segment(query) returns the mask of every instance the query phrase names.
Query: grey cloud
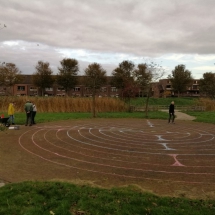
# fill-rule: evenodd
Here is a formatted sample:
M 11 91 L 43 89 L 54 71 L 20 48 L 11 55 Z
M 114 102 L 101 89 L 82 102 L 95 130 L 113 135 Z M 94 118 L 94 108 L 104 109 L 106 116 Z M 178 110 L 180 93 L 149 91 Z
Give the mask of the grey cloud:
M 156 57 L 170 53 L 205 54 L 213 54 L 215 47 L 214 41 L 215 33 L 215 28 L 213 22 L 215 19 L 215 1 L 211 0 L 180 0 L 161 0 L 157 1 L 147 0 L 63 0 L 33 0 L 29 1 L 25 0 L 1 0 L 0 7 L 0 23 L 5 23 L 8 27 L 0 31 L 0 42 L 9 41 L 15 41 L 19 40 L 31 43 L 48 45 L 51 49 L 45 49 L 42 53 L 35 49 L 31 49 L 29 64 L 40 57 L 48 60 L 59 61 L 62 56 L 52 50 L 56 48 L 79 49 L 84 49 L 90 52 L 103 53 L 122 53 L 140 56 Z M 0 47 L 0 57 L 3 58 L 17 60 L 19 56 L 25 59 L 26 55 L 19 50 L 12 51 L 7 47 Z M 85 57 L 83 65 L 89 63 Z M 26 65 L 23 60 L 22 65 Z

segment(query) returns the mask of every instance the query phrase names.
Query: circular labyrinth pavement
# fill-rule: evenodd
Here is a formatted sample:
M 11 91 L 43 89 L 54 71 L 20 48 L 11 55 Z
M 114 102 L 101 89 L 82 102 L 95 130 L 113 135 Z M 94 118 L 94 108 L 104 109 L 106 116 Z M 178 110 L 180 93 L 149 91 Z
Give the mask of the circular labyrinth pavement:
M 89 121 L 70 126 L 48 126 L 34 127 L 22 134 L 19 138 L 19 143 L 22 149 L 34 156 L 38 157 L 42 160 L 57 165 L 71 169 L 71 171 L 80 171 L 89 174 L 95 174 L 99 177 L 103 175 L 110 177 L 116 177 L 122 180 L 130 179 L 138 181 L 155 180 L 159 180 L 176 183 L 197 184 L 214 184 L 215 170 L 215 131 L 213 125 L 208 125 L 204 128 L 201 123 L 188 123 L 168 124 L 162 120 L 143 120 L 129 121 L 109 121 L 104 120 L 94 123 Z

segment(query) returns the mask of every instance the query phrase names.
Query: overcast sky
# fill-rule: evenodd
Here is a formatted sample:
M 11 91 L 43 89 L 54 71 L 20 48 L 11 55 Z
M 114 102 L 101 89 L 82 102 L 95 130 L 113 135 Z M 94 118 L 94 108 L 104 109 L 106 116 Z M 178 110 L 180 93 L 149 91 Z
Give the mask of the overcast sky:
M 31 74 L 35 72 L 35 66 L 39 60 L 49 62 L 55 74 L 58 72 L 59 62 L 64 58 L 74 58 L 79 61 L 81 75 L 85 68 L 91 63 L 95 62 L 100 63 L 107 72 L 108 76 L 123 60 L 130 60 L 136 64 L 152 61 L 157 63 L 166 69 L 166 77 L 178 64 L 185 64 L 187 69 L 191 71 L 194 78 L 201 78 L 203 73 L 208 72 L 215 72 L 215 0 L 97 0 L 0 0 L 0 62 L 11 62 L 16 64 L 23 74 Z

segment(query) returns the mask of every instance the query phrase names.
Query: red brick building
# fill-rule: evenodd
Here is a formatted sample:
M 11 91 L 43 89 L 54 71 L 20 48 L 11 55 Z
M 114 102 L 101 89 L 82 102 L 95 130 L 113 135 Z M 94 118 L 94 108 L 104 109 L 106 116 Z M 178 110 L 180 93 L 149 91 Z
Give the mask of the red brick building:
M 10 88 L 0 87 L 0 95 L 4 95 L 25 96 L 40 96 L 41 94 L 39 89 L 33 85 L 32 75 L 23 75 L 23 79 L 21 83 L 17 84 Z M 152 97 L 159 98 L 164 97 L 168 97 L 177 96 L 177 93 L 173 91 L 170 80 L 168 79 L 162 79 L 152 84 Z M 110 84 L 111 77 L 109 75 L 108 79 L 107 84 L 101 87 L 100 91 L 97 92 L 97 96 L 106 97 L 119 97 L 121 94 L 121 90 Z M 68 92 L 68 96 L 81 97 L 88 97 L 92 96 L 90 89 L 83 85 L 81 76 L 78 76 L 78 83 L 73 89 Z M 187 86 L 187 91 L 179 96 L 188 97 L 200 97 L 199 86 L 199 80 L 195 78 L 190 86 Z M 63 87 L 59 86 L 55 83 L 52 87 L 45 89 L 44 96 L 64 96 L 66 95 L 65 91 Z M 139 89 L 139 93 L 135 96 L 139 97 L 146 96 Z
M 10 91 L 9 88 L 5 88 L 5 87 L 0 88 L 0 95 L 5 95 L 26 96 L 40 96 L 41 94 L 39 88 L 34 86 L 33 84 L 32 75 L 23 75 L 23 79 L 21 83 L 17 84 L 14 85 Z M 88 97 L 92 96 L 92 94 L 89 88 L 84 86 L 82 82 L 82 77 L 78 77 L 78 82 L 76 86 L 71 90 L 68 92 L 68 96 L 81 97 Z M 102 86 L 100 90 L 97 93 L 98 96 L 107 97 L 118 97 L 120 93 L 120 90 L 113 86 L 112 87 L 110 83 L 110 79 L 108 76 L 108 80 L 106 85 Z M 54 83 L 52 87 L 48 88 L 45 88 L 44 96 L 63 96 L 67 95 L 63 87 L 59 86 L 55 83 Z

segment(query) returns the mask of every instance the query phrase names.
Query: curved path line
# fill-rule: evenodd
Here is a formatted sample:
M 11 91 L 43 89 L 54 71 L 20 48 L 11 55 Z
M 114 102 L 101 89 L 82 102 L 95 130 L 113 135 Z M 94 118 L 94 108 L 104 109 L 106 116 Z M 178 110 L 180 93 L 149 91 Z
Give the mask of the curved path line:
M 96 142 L 102 144 L 103 142 L 86 137 L 82 133 L 83 129 L 88 129 L 88 133 L 93 136 L 91 131 L 96 128 L 89 128 L 77 126 L 72 128 L 69 126 L 64 127 L 60 126 L 54 129 L 50 127 L 36 128 L 40 130 L 32 129 L 22 134 L 19 138 L 19 145 L 26 151 L 42 159 L 55 164 L 75 169 L 79 170 L 108 175 L 116 176 L 120 177 L 140 179 L 153 180 L 160 181 L 161 179 L 128 175 L 106 172 L 83 168 L 79 168 L 75 166 L 59 162 L 54 161 L 50 159 L 48 159 L 29 150 L 22 144 L 22 138 L 29 132 L 33 132 L 31 139 L 32 143 L 37 147 L 44 151 L 48 152 L 59 157 L 77 161 L 79 162 L 91 164 L 106 167 L 110 167 L 116 169 L 135 170 L 133 171 L 150 172 L 172 174 L 198 175 L 214 175 L 214 173 L 182 172 L 173 172 L 161 170 L 149 170 L 136 168 L 132 168 L 123 166 L 122 167 L 114 165 L 104 164 L 99 163 L 95 162 L 86 161 L 75 158 L 70 157 L 54 151 L 49 150 L 41 146 L 37 143 L 36 135 L 40 132 L 45 132 L 43 135 L 44 139 L 47 142 L 58 148 L 62 148 L 64 150 L 76 153 L 76 152 L 57 146 L 48 140 L 47 137 L 48 132 L 56 131 L 56 137 L 58 136 L 57 134 L 61 131 L 66 131 L 68 137 L 69 137 L 77 142 L 81 142 L 82 144 L 94 146 L 98 148 L 99 147 L 104 148 L 102 149 L 116 150 L 112 148 L 106 147 L 99 145 L 84 142 L 74 138 L 69 135 L 69 131 L 73 130 L 76 128 L 80 136 L 88 140 Z M 215 154 L 166 154 L 162 153 L 140 152 L 147 154 L 152 154 L 164 156 L 171 156 L 176 162 L 170 166 L 180 166 L 184 168 L 197 167 L 197 166 L 185 166 L 179 162 L 179 160 L 175 157 L 180 156 L 190 155 L 196 156 L 211 155 L 215 155 Z M 168 180 L 162 179 L 162 181 L 169 181 L 177 183 L 202 184 L 206 182 L 188 181 L 172 180 Z M 164 135 L 153 135 L 157 137 L 157 142 L 155 141 L 152 143 L 159 144 L 168 144 L 166 143 L 160 143 L 167 140 L 162 137 Z M 205 134 L 199 133 L 200 135 L 199 140 L 203 136 L 212 136 L 212 138 L 202 142 L 207 142 L 214 139 L 214 135 L 206 132 L 203 133 Z M 141 153 L 137 151 L 122 150 L 118 150 L 123 152 L 125 151 L 131 153 Z M 147 120 L 149 127 L 154 127 L 157 125 L 154 125 Z M 118 132 L 124 133 L 125 130 L 118 128 Z M 85 157 L 89 157 L 98 158 L 94 156 L 85 155 Z M 118 138 L 118 139 L 122 140 L 118 142 L 124 141 L 124 138 Z M 109 131 L 114 135 L 116 135 L 114 131 Z M 108 143 L 111 145 L 117 146 L 118 145 Z M 212 182 L 208 182 L 206 183 L 215 184 Z M 99 137 L 101 141 L 104 138 Z M 167 165 L 158 165 L 163 166 L 167 167 Z M 134 148 L 128 146 L 126 148 Z M 213 166 L 205 166 L 210 168 Z M 100 128 L 97 128 L 99 131 L 100 133 Z M 122 136 L 120 133 L 117 135 Z M 105 159 L 100 157 L 99 159 Z M 125 163 L 127 161 L 121 161 Z M 204 166 L 198 166 L 200 167 L 206 167 Z M 190 143 L 195 143 L 194 141 Z M 108 160 L 113 160 L 112 158 Z M 132 163 L 137 163 L 136 161 Z M 131 134 L 128 135 L 132 136 Z M 118 155 L 122 156 L 121 154 Z M 132 131 L 132 129 L 129 130 Z

